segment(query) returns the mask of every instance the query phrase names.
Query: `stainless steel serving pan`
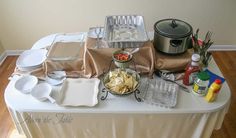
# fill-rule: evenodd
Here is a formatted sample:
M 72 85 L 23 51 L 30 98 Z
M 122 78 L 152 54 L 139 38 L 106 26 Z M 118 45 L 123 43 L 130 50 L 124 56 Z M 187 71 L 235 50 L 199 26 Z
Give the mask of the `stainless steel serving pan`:
M 112 16 L 107 16 L 105 20 L 104 37 L 105 41 L 107 41 L 110 48 L 134 48 L 142 46 L 144 42 L 148 41 L 149 40 L 146 31 L 143 17 L 142 16 L 134 15 L 116 15 Z

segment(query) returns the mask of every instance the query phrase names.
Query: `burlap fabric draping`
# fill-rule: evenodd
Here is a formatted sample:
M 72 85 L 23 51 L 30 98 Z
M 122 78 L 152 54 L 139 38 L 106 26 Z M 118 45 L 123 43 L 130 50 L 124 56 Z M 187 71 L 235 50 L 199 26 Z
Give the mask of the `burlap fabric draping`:
M 98 77 L 105 72 L 109 71 L 110 63 L 112 66 L 110 67 L 114 68 L 114 63 L 110 62 L 112 61 L 112 53 L 119 49 L 113 48 L 104 48 L 102 47 L 107 47 L 105 41 L 99 41 L 100 47 L 96 48 L 96 39 L 89 38 L 88 37 L 82 50 L 84 52 L 79 54 L 82 55 L 75 60 L 61 60 L 56 61 L 48 59 L 45 62 L 45 73 L 46 73 L 57 70 L 65 70 L 69 76 L 78 75 L 88 78 L 94 77 Z M 143 47 L 141 47 L 139 51 L 133 55 L 133 61 L 130 66 L 131 68 L 135 69 L 135 66 L 138 72 L 143 73 L 149 74 L 150 76 L 153 74 L 154 70 L 155 56 L 155 52 L 153 48 L 152 44 L 150 41 L 145 43 Z M 78 48 L 80 44 L 74 42 L 73 44 L 78 46 Z M 66 47 L 65 45 L 65 52 L 67 52 Z M 131 49 L 127 49 L 125 50 L 129 50 Z
M 111 63 L 112 57 L 112 53 L 119 49 L 113 48 L 108 48 L 107 44 L 103 41 L 99 41 L 100 48 L 96 46 L 96 39 L 92 38 L 87 38 L 85 44 L 81 46 L 81 42 L 59 42 L 54 44 L 61 45 L 65 45 L 65 49 L 63 54 L 69 53 L 72 51 L 67 49 L 68 46 L 73 46 L 77 45 L 80 50 L 79 57 L 75 59 L 71 60 L 62 60 L 54 61 L 56 60 L 47 59 L 42 67 L 36 70 L 29 72 L 25 72 L 19 71 L 16 67 L 15 73 L 24 74 L 29 73 L 38 77 L 44 77 L 49 72 L 57 70 L 63 70 L 67 72 L 68 77 L 79 76 L 87 78 L 95 77 L 99 77 L 103 73 L 108 71 L 110 63 L 112 68 L 115 68 L 114 63 Z M 148 74 L 150 77 L 156 69 L 160 70 L 177 71 L 185 70 L 184 69 L 191 59 L 192 51 L 193 50 L 189 50 L 183 54 L 179 55 L 167 55 L 160 52 L 156 52 L 151 41 L 148 41 L 142 46 L 138 52 L 133 55 L 133 61 L 130 65 L 130 68 L 135 69 L 135 66 L 138 72 L 142 74 Z M 54 56 L 53 55 L 49 53 L 50 56 Z M 126 49 L 128 51 L 132 49 Z
M 193 54 L 193 50 L 192 49 L 188 49 L 185 53 L 178 55 L 167 55 L 160 52 L 156 52 L 155 67 L 155 69 L 162 70 L 166 70 L 170 71 L 175 72 L 183 71 L 187 65 L 191 60 L 191 55 Z
M 103 72 L 107 72 L 109 69 L 109 64 L 113 65 L 115 64 L 111 62 L 112 58 L 112 53 L 119 49 L 113 48 L 95 48 L 96 44 L 96 40 L 94 39 L 88 38 L 85 45 L 84 65 L 85 75 L 87 77 L 96 77 L 100 76 Z M 135 69 L 135 66 L 138 72 L 147 74 L 152 75 L 154 71 L 155 55 L 155 51 L 150 41 L 148 41 L 142 46 L 138 52 L 133 54 L 133 62 L 130 63 L 130 68 Z M 101 41 L 101 45 L 105 44 L 103 43 L 105 42 Z M 132 49 L 126 49 L 128 51 Z M 114 66 L 111 67 L 114 68 Z

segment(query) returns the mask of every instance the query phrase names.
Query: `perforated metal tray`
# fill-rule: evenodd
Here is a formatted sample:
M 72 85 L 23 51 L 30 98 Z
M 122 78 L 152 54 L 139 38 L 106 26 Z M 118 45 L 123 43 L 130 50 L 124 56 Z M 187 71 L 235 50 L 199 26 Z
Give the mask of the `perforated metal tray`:
M 134 15 L 117 15 L 113 16 L 107 16 L 105 21 L 104 36 L 105 41 L 107 41 L 110 48 L 134 48 L 142 46 L 144 42 L 148 41 L 149 40 L 146 31 L 143 17 L 142 16 Z

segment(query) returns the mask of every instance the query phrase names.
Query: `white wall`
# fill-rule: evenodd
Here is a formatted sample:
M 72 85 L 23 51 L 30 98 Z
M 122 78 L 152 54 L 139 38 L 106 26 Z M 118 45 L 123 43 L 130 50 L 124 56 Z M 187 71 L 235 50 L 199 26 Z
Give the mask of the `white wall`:
M 192 25 L 194 29 L 200 28 L 201 33 L 205 34 L 205 32 L 209 30 L 213 32 L 213 37 L 215 44 L 236 44 L 236 20 L 235 16 L 236 12 L 236 0 L 0 0 L 0 40 L 5 49 L 9 50 L 16 49 L 29 49 L 37 40 L 46 35 L 59 32 L 70 32 L 87 31 L 89 27 L 104 24 L 105 15 L 128 14 L 136 14 L 144 16 L 147 30 L 153 30 L 153 24 L 157 21 L 164 18 L 177 18 L 186 21 Z
M 0 58 L 1 56 L 1 55 L 4 51 L 4 49 L 0 40 Z

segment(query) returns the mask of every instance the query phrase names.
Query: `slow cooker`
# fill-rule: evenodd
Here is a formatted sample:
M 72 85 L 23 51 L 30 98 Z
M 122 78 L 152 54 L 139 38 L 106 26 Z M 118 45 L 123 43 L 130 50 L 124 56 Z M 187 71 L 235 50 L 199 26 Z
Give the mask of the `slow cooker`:
M 192 26 L 186 22 L 183 21 L 178 19 L 162 19 L 164 20 L 157 21 L 154 25 L 154 46 L 157 51 L 160 51 L 167 54 L 171 54 L 174 55 L 184 53 L 187 49 L 191 47 L 192 43 L 191 37 L 190 37 L 192 33 Z

